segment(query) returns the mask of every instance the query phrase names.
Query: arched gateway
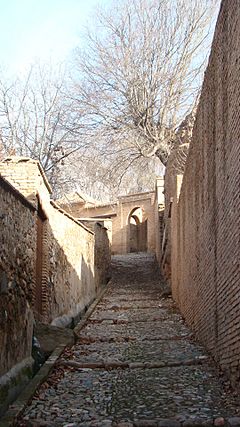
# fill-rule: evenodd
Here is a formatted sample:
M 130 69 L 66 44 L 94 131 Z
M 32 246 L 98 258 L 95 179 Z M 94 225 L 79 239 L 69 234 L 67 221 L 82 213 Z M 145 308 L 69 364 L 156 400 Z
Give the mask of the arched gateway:
M 141 207 L 135 207 L 130 213 L 128 219 L 128 252 L 143 252 L 147 251 L 147 219 L 145 213 Z
M 108 228 L 108 235 L 111 246 L 112 254 L 125 254 L 129 252 L 143 252 L 145 251 L 154 253 L 156 246 L 156 229 L 157 225 L 156 220 L 158 217 L 159 193 L 163 199 L 162 189 L 163 187 L 163 179 L 159 177 L 158 182 L 156 187 L 156 191 L 152 191 L 121 196 L 113 203 L 102 204 L 97 202 L 83 194 L 77 192 L 72 195 L 68 195 L 67 202 L 64 200 L 57 201 L 61 206 L 74 217 L 76 217 L 88 227 L 96 221 L 103 221 L 104 225 Z M 72 198 L 72 203 L 70 197 Z

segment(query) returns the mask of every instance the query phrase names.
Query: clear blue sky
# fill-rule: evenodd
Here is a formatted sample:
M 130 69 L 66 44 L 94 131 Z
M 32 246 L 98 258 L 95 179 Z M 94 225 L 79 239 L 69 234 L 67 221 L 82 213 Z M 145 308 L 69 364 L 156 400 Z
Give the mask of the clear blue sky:
M 1 30 L 0 43 L 0 67 L 6 72 L 10 74 L 18 74 L 27 69 L 34 60 L 39 59 L 42 61 L 47 61 L 51 58 L 53 63 L 63 61 L 70 53 L 73 48 L 80 44 L 80 36 L 84 26 L 98 4 L 107 4 L 111 0 L 0 0 L 0 26 Z

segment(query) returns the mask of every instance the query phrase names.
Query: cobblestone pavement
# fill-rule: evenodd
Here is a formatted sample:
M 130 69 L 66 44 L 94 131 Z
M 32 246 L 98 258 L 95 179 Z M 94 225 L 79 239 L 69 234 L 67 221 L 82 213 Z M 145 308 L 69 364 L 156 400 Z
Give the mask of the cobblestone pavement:
M 48 380 L 37 392 L 32 402 L 26 410 L 22 419 L 18 421 L 18 426 L 62 426 L 66 427 L 89 426 L 122 426 L 161 426 L 169 427 L 211 425 L 239 425 L 239 401 L 220 379 L 211 359 L 200 345 L 195 342 L 193 337 L 160 280 L 154 257 L 146 254 L 132 254 L 125 256 L 114 256 L 112 264 L 113 278 L 110 286 L 83 329 L 78 331 L 78 342 L 70 349 L 66 349 Z M 228 422 L 224 419 L 234 416 Z

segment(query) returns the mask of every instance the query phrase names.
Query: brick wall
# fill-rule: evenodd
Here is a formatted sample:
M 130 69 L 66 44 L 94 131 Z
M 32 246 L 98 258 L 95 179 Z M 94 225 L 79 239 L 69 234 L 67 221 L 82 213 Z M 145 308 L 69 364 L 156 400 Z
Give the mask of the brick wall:
M 235 0 L 222 1 L 208 67 L 206 72 L 191 143 L 180 195 L 177 203 L 177 184 L 173 195 L 174 199 L 171 222 L 172 266 L 172 283 L 173 295 L 179 305 L 184 316 L 199 338 L 212 353 L 220 365 L 230 376 L 234 385 L 239 384 L 240 370 L 240 292 L 239 288 L 240 272 L 240 148 L 240 109 L 239 105 L 240 93 L 240 3 Z
M 71 206 L 63 205 L 64 209 L 72 213 L 74 217 L 83 219 L 86 218 L 111 218 L 112 224 L 112 231 L 111 248 L 112 254 L 124 254 L 130 251 L 129 238 L 129 223 L 128 225 L 129 216 L 132 210 L 139 207 L 142 209 L 144 217 L 147 221 L 147 250 L 150 252 L 155 252 L 156 246 L 156 228 L 155 192 L 147 192 L 145 193 L 131 194 L 124 196 L 118 198 L 118 202 L 112 204 L 91 206 L 87 204 L 83 207 L 82 203 L 75 203 Z
M 155 249 L 156 256 L 159 266 L 163 265 L 162 264 L 162 260 L 164 255 L 163 246 L 164 221 L 165 204 L 164 191 L 164 181 L 163 177 L 159 177 L 156 179 L 155 194 L 155 199 L 154 203 L 155 207 Z
M 164 180 L 164 184 L 165 206 L 163 217 L 163 237 L 162 248 L 161 269 L 163 273 L 166 280 L 170 282 L 171 280 L 171 233 L 173 198 L 175 194 L 175 189 L 177 177 L 184 173 L 189 147 L 189 143 L 183 143 L 175 148 L 170 154 L 165 172 Z M 179 181 L 178 184 L 178 194 L 180 189 L 179 186 Z
M 129 218 L 130 214 L 134 209 L 139 207 L 142 211 L 143 217 L 143 221 L 147 220 L 147 240 L 146 244 L 148 252 L 155 252 L 155 246 L 156 242 L 155 233 L 155 192 L 148 192 L 144 193 L 130 194 L 119 198 L 118 215 L 119 220 L 118 227 L 115 228 L 115 234 L 113 226 L 113 243 L 115 239 L 115 248 L 117 248 L 116 253 L 120 253 L 124 254 L 130 251 L 130 235 Z
M 29 378 L 31 374 L 32 361 L 31 357 L 33 322 L 33 315 L 30 306 L 32 302 L 32 297 L 35 281 L 35 268 L 36 258 L 35 254 L 36 246 L 36 212 L 34 207 L 4 179 L 0 177 L 0 297 L 0 394 L 0 414 L 6 409 L 6 405 L 12 400 Z

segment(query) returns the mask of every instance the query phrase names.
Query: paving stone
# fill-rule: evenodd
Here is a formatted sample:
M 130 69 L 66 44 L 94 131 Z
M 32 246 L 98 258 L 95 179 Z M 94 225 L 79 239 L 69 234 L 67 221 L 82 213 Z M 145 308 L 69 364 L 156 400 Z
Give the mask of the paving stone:
M 171 298 L 162 296 L 166 285 L 161 281 L 153 256 L 148 254 L 131 254 L 126 256 L 114 257 L 112 266 L 113 278 L 110 287 L 81 332 L 79 341 L 70 349 L 66 349 L 60 358 L 75 363 L 58 364 L 49 377 L 47 383 L 43 384 L 23 414 L 22 422 L 28 423 L 38 419 L 43 420 L 48 426 L 61 427 L 69 425 L 87 427 L 130 427 L 134 426 L 183 427 L 212 426 L 222 418 L 228 418 L 228 426 L 238 426 L 239 400 L 223 387 L 213 364 L 202 347 L 194 341 L 191 333 L 185 324 Z M 129 363 L 130 369 L 125 365 Z
M 225 426 L 226 425 L 225 421 L 223 417 L 219 417 L 215 419 L 214 422 L 214 426 L 219 427 Z
M 158 421 L 150 420 L 137 420 L 139 421 L 135 421 L 133 424 L 134 427 L 158 427 Z
M 140 343 L 135 341 L 127 342 L 105 343 L 101 342 L 85 345 L 77 343 L 75 347 L 74 356 L 77 360 L 81 360 L 82 362 L 103 361 L 107 360 L 110 354 L 111 361 L 112 360 L 125 362 L 130 360 L 134 363 L 139 363 L 152 361 L 162 361 L 166 362 L 178 360 L 184 360 L 190 356 L 193 358 L 200 358 L 204 351 L 200 346 L 196 346 L 187 339 L 177 340 L 179 341 L 167 340 L 162 340 L 157 343 L 153 341 L 145 341 Z
M 121 423 L 117 423 L 117 424 L 113 426 L 116 427 L 133 427 L 134 425 L 133 423 L 127 422 L 119 422 Z
M 213 426 L 213 419 L 205 420 L 197 418 L 195 419 L 190 419 L 183 422 L 182 425 L 184 427 L 208 427 Z
M 160 421 L 158 423 L 158 427 L 181 427 L 181 426 L 180 422 L 172 420 L 166 420 L 168 419 Z
M 202 427 L 209 427 L 213 426 L 214 420 L 212 419 L 208 419 L 203 421 L 202 422 Z
M 154 329 L 151 322 L 145 323 L 147 322 L 130 323 L 126 325 L 115 324 L 111 324 L 107 327 L 103 324 L 95 324 L 89 323 L 83 328 L 79 337 L 91 336 L 95 338 L 108 337 L 120 337 L 118 336 L 131 337 L 136 338 L 140 340 L 147 338 L 147 339 L 158 338 L 170 338 L 179 335 L 184 337 L 190 335 L 189 331 L 185 325 L 177 323 L 172 322 L 167 320 L 165 321 L 154 321 Z
M 112 420 L 104 420 L 104 418 L 101 422 L 102 427 L 111 427 L 112 425 Z
M 227 421 L 228 424 L 227 425 L 231 427 L 240 427 L 240 417 L 230 417 L 232 418 L 228 418 Z

